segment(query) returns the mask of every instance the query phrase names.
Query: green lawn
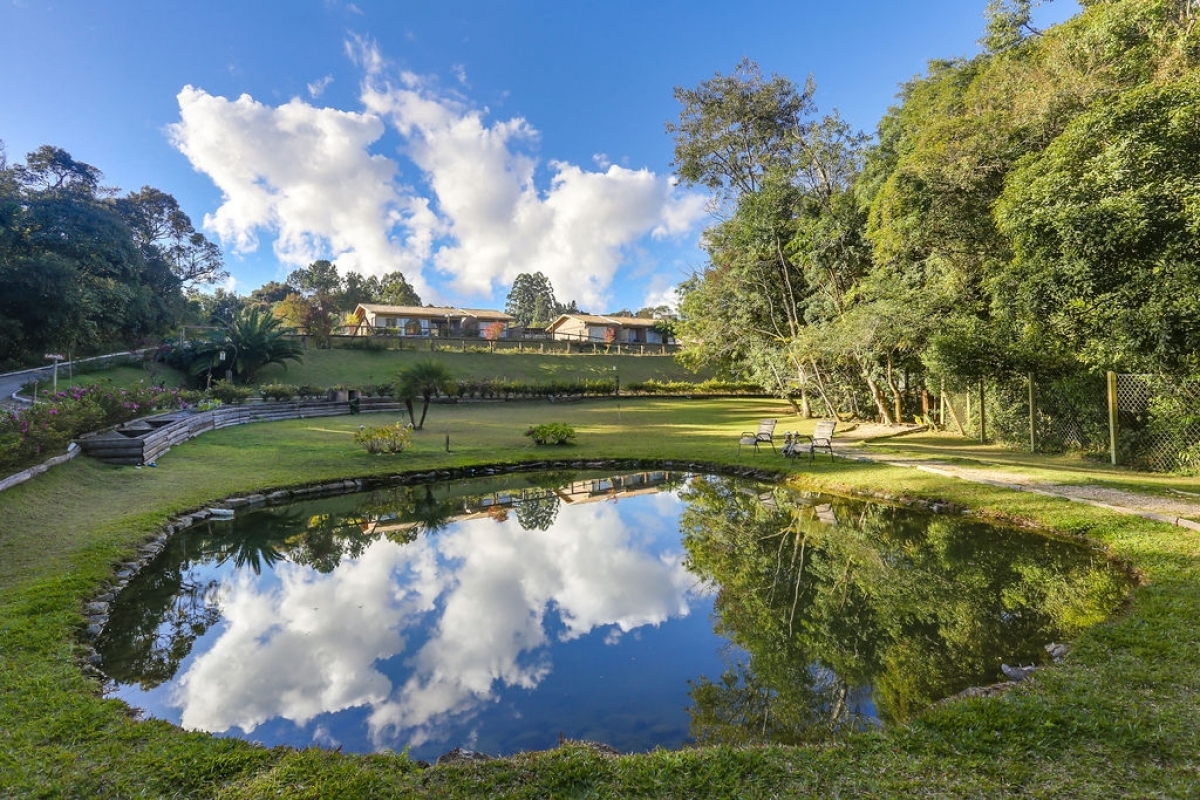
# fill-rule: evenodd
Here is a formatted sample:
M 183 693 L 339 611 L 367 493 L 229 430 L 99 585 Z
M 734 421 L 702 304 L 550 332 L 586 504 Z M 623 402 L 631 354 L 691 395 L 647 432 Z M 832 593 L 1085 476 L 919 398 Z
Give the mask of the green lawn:
M 782 404 L 761 400 L 603 400 L 557 405 L 535 402 L 434 406 L 413 450 L 397 457 L 371 456 L 351 445 L 353 431 L 370 416 L 291 421 L 224 429 L 175 448 L 153 469 L 114 468 L 81 458 L 0 495 L 0 759 L 0 796 L 132 797 L 753 797 L 810 796 L 1047 797 L 1193 797 L 1200 782 L 1200 538 L 1193 532 L 1040 495 L 966 483 L 914 470 L 844 460 L 790 463 L 768 453 L 737 452 L 736 434 L 764 416 L 785 416 Z M 1035 680 L 1003 696 L 937 705 L 910 724 L 820 747 L 717 748 L 607 757 L 579 745 L 477 765 L 421 770 L 399 755 L 352 756 L 315 750 L 272 749 L 180 731 L 166 724 L 135 719 L 121 702 L 103 700 L 79 662 L 83 604 L 100 592 L 115 568 L 171 516 L 231 494 L 358 476 L 543 459 L 550 455 L 588 459 L 635 458 L 785 471 L 809 487 L 941 500 L 1085 536 L 1135 567 L 1144 579 L 1124 614 L 1084 633 L 1064 666 L 1040 671 Z M 1010 455 L 991 447 L 966 454 L 962 440 L 945 441 L 896 439 L 892 448 L 985 461 L 1009 457 L 1011 469 L 1039 469 L 1068 478 L 1162 488 L 1161 480 L 1068 460 Z M 578 445 L 548 452 L 522 436 L 528 423 L 569 422 L 579 431 Z M 780 427 L 804 430 L 812 425 L 791 419 Z
M 695 381 L 703 380 L 708 374 L 698 376 L 678 364 L 671 356 L 538 354 L 505 351 L 489 352 L 460 352 L 439 350 L 433 353 L 417 350 L 388 351 L 318 350 L 305 350 L 303 363 L 289 362 L 286 368 L 274 365 L 263 370 L 259 377 L 260 382 L 312 383 L 318 385 L 346 384 L 350 386 L 393 381 L 400 370 L 418 360 L 432 358 L 444 364 L 454 379 L 467 379 L 487 377 L 533 382 L 575 379 L 619 377 L 624 384 L 653 379 Z
M 420 359 L 434 358 L 445 365 L 454 379 L 502 378 L 525 382 L 545 382 L 619 377 L 623 385 L 651 380 L 699 382 L 712 376 L 710 372 L 693 373 L 667 355 L 546 354 L 510 351 L 491 352 L 439 350 L 431 354 L 426 350 L 374 351 L 343 349 L 326 350 L 308 349 L 301 362 L 289 362 L 285 365 L 270 365 L 260 372 L 257 383 L 309 384 L 328 387 L 339 383 L 352 387 L 393 382 L 400 370 Z M 60 376 L 60 385 L 108 380 L 122 386 L 141 380 L 173 386 L 186 386 L 186 376 L 163 365 L 134 363 L 78 374 L 70 381 L 65 370 Z M 50 387 L 46 380 L 41 391 Z

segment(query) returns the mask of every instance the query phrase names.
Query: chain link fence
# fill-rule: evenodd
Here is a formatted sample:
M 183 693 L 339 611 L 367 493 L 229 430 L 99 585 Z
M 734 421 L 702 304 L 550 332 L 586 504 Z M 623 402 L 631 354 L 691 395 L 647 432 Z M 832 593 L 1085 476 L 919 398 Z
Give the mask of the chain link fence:
M 1200 472 L 1200 382 L 1153 375 L 1121 374 L 1116 376 L 1117 448 L 1117 462 L 1140 469 L 1165 472 Z
M 1033 377 L 986 381 L 982 385 L 945 392 L 937 420 L 946 430 L 1020 449 L 1046 453 L 1077 452 L 1147 471 L 1200 473 L 1200 381 L 1141 374 L 1116 374 L 1109 377 L 1083 374 L 1050 379 Z
M 969 436 L 1026 450 L 1048 453 L 1077 452 L 1100 455 L 1108 449 L 1109 439 L 1104 376 L 1074 375 L 1051 380 L 1030 376 L 998 381 L 986 381 L 983 385 L 946 392 L 943 425 L 946 429 Z

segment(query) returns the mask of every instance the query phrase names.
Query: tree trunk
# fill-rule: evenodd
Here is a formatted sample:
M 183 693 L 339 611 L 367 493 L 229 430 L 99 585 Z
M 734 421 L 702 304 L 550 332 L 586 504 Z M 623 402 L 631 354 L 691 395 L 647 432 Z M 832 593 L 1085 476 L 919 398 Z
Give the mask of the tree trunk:
M 811 420 L 812 416 L 811 403 L 807 386 L 808 382 L 807 374 L 804 363 L 801 362 L 796 365 L 800 386 L 800 406 L 799 413 L 802 418 Z
M 956 427 L 960 436 L 967 436 L 963 425 L 959 418 L 950 397 L 945 397 L 945 393 L 943 389 L 943 395 L 945 407 L 949 412 L 952 420 Z
M 897 423 L 903 421 L 902 402 L 901 393 L 895 381 L 894 370 L 890 352 L 887 357 L 886 379 L 887 385 L 892 396 L 894 412 L 894 418 Z
M 828 416 L 836 416 L 837 411 L 833 403 L 829 397 L 825 383 L 820 370 L 815 360 L 812 363 L 814 377 L 818 394 L 825 405 Z
M 891 425 L 894 421 L 888 408 L 884 394 L 870 374 L 869 366 L 862 357 L 856 354 L 856 360 L 858 361 L 861 375 L 866 384 L 874 403 L 881 422 L 886 425 Z

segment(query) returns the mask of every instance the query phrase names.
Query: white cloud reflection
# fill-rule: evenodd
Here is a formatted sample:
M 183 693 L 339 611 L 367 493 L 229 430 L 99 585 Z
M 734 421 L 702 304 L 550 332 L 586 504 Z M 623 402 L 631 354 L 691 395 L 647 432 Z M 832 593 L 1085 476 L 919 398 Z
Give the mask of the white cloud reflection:
M 605 638 L 686 615 L 694 578 L 681 565 L 680 553 L 647 551 L 609 502 L 562 508 L 552 528 L 539 532 L 524 531 L 516 521 L 470 520 L 402 547 L 385 540 L 374 542 L 360 558 L 324 575 L 289 565 L 277 571 L 279 583 L 259 586 L 243 577 L 223 587 L 224 628 L 212 648 L 195 659 L 178 685 L 173 701 L 182 709 L 182 726 L 219 733 L 237 727 L 247 734 L 277 716 L 303 726 L 321 714 L 357 707 L 366 708 L 371 741 L 380 748 L 436 742 L 441 723 L 467 720 L 505 687 L 535 688 L 551 670 L 547 616 L 556 611 L 562 623 L 561 640 L 575 639 L 602 628 Z M 395 687 L 379 668 L 381 660 L 402 658 L 408 678 Z M 418 641 L 419 625 L 428 625 L 428 638 Z

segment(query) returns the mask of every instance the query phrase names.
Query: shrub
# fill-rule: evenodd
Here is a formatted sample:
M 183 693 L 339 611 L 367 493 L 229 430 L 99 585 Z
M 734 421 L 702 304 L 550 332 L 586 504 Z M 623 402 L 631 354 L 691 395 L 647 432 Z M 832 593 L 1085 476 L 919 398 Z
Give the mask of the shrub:
M 576 431 L 566 423 L 555 422 L 532 426 L 524 434 L 529 437 L 538 445 L 548 444 L 561 445 L 573 443 L 576 436 Z
M 642 382 L 631 382 L 624 386 L 623 390 L 637 394 L 680 395 L 760 395 L 765 393 L 762 387 L 750 382 L 736 382 L 710 379 L 699 383 L 680 381 L 662 381 L 650 380 Z
M 387 338 L 372 336 L 353 336 L 351 337 L 338 337 L 335 346 L 339 349 L 343 349 L 360 351 L 377 352 L 383 351 L 392 346 Z
M 326 387 L 310 384 L 302 384 L 297 389 L 297 394 L 306 398 L 310 398 L 325 397 L 327 393 Z
M 284 401 L 289 400 L 294 396 L 300 394 L 300 390 L 298 386 L 287 384 L 264 384 L 259 387 L 259 391 L 263 398 L 278 401 Z
M 412 439 L 412 427 L 398 422 L 393 424 L 380 427 L 361 427 L 354 436 L 355 443 L 364 447 L 368 453 L 376 454 L 381 453 L 401 453 L 411 445 Z
M 185 407 L 197 405 L 204 400 L 204 392 L 194 389 L 180 389 L 178 392 L 178 397 L 181 402 L 181 407 Z
M 250 397 L 254 390 L 249 387 L 237 386 L 232 383 L 223 380 L 219 380 L 213 384 L 209 392 L 211 396 L 225 404 L 240 404 Z

